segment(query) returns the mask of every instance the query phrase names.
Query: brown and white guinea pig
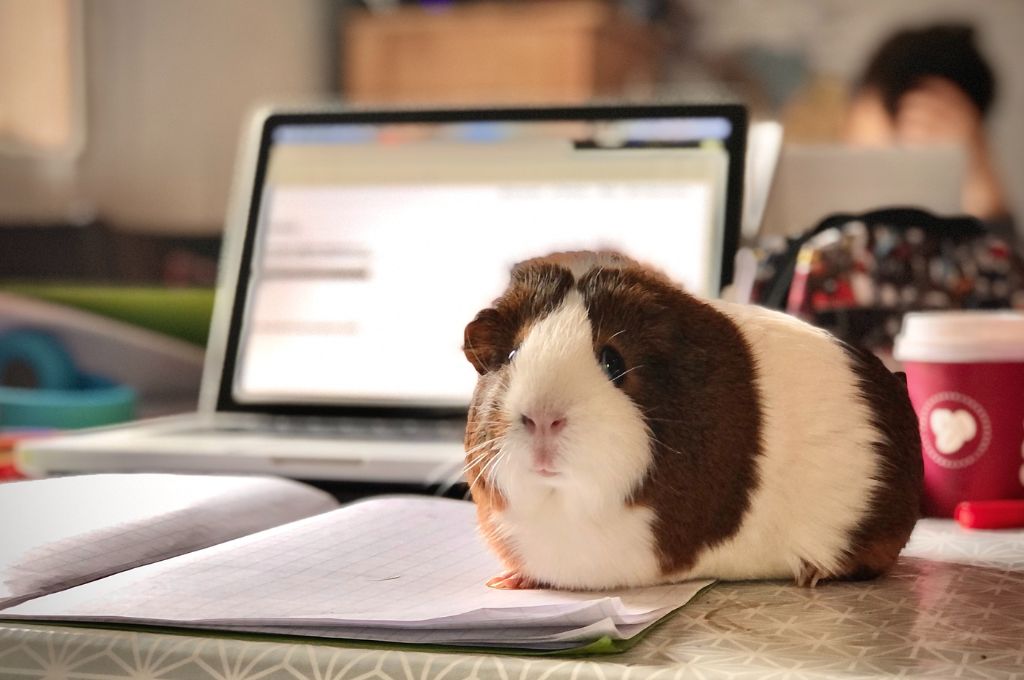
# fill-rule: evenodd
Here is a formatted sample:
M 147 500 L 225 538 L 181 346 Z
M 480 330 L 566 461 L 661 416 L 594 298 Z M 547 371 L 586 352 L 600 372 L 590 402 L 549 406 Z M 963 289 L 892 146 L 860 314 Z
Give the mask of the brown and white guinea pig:
M 560 253 L 516 265 L 506 292 L 467 326 L 463 351 L 480 374 L 471 404 L 466 435 L 467 474 L 483 534 L 509 570 L 489 582 L 493 586 L 598 589 L 663 583 L 701 577 L 728 579 L 792 578 L 806 586 L 823 579 L 862 579 L 882 574 L 892 566 L 917 520 L 922 469 L 917 421 L 903 383 L 872 356 L 792 317 L 761 308 L 693 298 L 662 274 L 617 253 Z

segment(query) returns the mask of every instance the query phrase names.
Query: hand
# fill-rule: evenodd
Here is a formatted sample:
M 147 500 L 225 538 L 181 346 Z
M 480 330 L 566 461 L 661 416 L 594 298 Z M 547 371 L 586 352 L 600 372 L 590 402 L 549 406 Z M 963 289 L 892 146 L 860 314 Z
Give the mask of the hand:
M 899 100 L 895 118 L 896 138 L 899 143 L 910 145 L 930 145 L 944 143 L 959 144 L 972 153 L 985 142 L 982 115 L 965 92 L 947 79 L 938 77 L 929 77 L 922 80 L 919 85 L 905 93 Z
M 894 122 L 896 142 L 907 145 L 954 144 L 964 149 L 967 156 L 968 164 L 962 196 L 962 204 L 964 211 L 982 219 L 995 219 L 1004 217 L 1007 213 L 1006 203 L 988 147 L 981 113 L 966 94 L 948 79 L 930 76 L 900 98 Z

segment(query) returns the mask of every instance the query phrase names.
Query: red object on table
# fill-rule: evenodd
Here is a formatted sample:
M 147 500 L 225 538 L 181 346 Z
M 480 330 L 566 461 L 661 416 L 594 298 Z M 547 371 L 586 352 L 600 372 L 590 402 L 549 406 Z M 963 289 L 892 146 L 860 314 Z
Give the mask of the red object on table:
M 967 501 L 959 503 L 956 507 L 954 515 L 958 523 L 966 528 L 983 529 L 1024 528 L 1024 500 L 993 500 L 991 501 Z
M 919 419 L 924 469 L 924 498 L 922 507 L 924 516 L 951 517 L 958 502 L 1016 499 L 1024 500 L 1024 488 L 1021 484 L 1021 424 L 1024 419 L 1024 404 L 1019 395 L 1024 394 L 1024 360 L 963 362 L 918 361 L 902 357 L 910 397 Z
M 28 438 L 52 435 L 56 431 L 48 429 L 23 429 L 19 430 L 0 430 L 0 482 L 26 479 L 24 475 L 18 470 L 13 461 L 13 450 L 17 442 Z

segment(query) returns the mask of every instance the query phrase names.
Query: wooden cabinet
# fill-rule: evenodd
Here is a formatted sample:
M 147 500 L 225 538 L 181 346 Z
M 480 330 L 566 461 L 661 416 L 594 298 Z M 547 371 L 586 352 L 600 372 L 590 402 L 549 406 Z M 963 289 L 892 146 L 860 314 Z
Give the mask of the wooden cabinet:
M 438 103 L 575 102 L 646 88 L 653 83 L 657 41 L 651 28 L 622 13 L 615 4 L 601 0 L 538 0 L 513 2 L 476 2 L 429 9 L 409 6 L 388 14 L 353 12 L 346 17 L 342 35 L 343 93 L 348 101 L 359 103 Z

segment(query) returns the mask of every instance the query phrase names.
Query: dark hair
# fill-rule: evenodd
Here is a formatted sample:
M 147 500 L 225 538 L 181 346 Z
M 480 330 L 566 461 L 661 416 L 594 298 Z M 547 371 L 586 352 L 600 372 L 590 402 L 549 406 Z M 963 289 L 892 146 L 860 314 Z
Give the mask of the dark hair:
M 995 82 L 992 69 L 975 45 L 973 27 L 962 24 L 945 24 L 916 29 L 907 29 L 894 34 L 879 46 L 870 60 L 859 84 L 859 88 L 873 88 L 879 90 L 886 108 L 891 115 L 895 115 L 899 99 L 903 94 L 917 86 L 922 79 L 931 76 L 943 77 L 954 83 L 971 99 L 982 116 L 986 115 L 995 97 Z

